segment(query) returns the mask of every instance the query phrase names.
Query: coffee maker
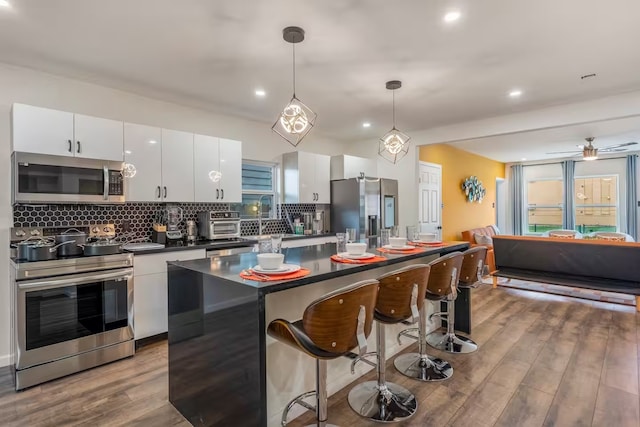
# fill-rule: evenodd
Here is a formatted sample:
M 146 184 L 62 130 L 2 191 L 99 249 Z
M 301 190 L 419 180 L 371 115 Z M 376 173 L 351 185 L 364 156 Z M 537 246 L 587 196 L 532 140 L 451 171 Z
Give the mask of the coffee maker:
M 166 235 L 167 243 L 182 241 L 183 237 L 183 234 L 179 227 L 179 226 L 183 219 L 183 211 L 181 207 L 177 206 L 168 206 L 165 213 L 166 223 L 167 228 Z
M 314 215 L 313 224 L 313 233 L 319 235 L 317 234 L 322 234 L 325 232 L 324 217 L 324 211 L 322 210 L 317 210 Z

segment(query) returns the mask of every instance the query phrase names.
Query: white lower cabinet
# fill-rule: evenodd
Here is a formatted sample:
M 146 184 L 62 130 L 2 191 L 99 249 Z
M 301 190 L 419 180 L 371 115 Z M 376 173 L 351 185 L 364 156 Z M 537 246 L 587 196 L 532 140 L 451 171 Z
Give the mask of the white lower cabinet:
M 202 249 L 143 255 L 142 254 L 134 256 L 134 331 L 136 340 L 167 332 L 168 328 L 168 294 L 167 261 L 200 259 L 206 257 L 206 251 Z

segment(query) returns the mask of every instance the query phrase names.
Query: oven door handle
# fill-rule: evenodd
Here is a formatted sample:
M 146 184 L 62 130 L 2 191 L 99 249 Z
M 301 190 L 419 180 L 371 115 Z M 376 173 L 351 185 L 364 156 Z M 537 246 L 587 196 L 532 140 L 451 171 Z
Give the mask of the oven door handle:
M 104 177 L 104 181 L 103 196 L 104 200 L 108 200 L 109 196 L 109 170 L 106 164 L 103 168 Z
M 95 274 L 80 274 L 64 276 L 56 279 L 38 280 L 19 282 L 18 285 L 19 290 L 26 291 L 46 290 L 74 285 L 78 285 L 100 281 L 114 279 L 130 280 L 133 276 L 133 268 L 128 268 L 115 272 Z

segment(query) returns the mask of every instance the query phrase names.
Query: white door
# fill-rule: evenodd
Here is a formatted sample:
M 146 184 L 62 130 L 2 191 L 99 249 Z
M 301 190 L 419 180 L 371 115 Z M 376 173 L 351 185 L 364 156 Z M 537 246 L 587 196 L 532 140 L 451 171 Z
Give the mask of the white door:
M 315 154 L 315 193 L 316 191 L 315 203 L 322 203 L 326 204 L 330 203 L 330 156 Z
M 75 152 L 75 157 L 105 160 L 123 161 L 123 122 L 101 118 L 75 114 L 74 118 Z
M 162 197 L 165 202 L 194 202 L 194 176 L 193 172 L 194 164 L 194 134 L 180 131 L 162 129 Z
M 222 174 L 220 183 L 221 201 L 225 203 L 242 203 L 242 142 L 221 138 L 219 148 L 220 170 Z
M 73 156 L 75 152 L 73 129 L 74 115 L 72 113 L 20 104 L 14 104 L 12 111 L 12 131 L 13 151 L 64 156 Z
M 219 163 L 219 139 L 214 137 L 195 134 L 194 139 L 194 186 L 195 202 L 220 202 L 220 181 L 215 178 L 217 172 L 220 172 Z
M 146 275 L 136 276 L 134 279 L 134 323 L 135 339 L 139 339 L 163 333 L 168 330 L 168 296 L 167 273 L 156 273 Z
M 303 152 L 298 152 L 299 198 L 298 203 L 315 203 L 316 179 L 315 171 L 316 167 L 315 162 L 316 158 L 315 154 Z
M 438 237 L 442 237 L 442 220 L 441 216 L 442 208 L 442 201 L 441 197 L 442 189 L 442 169 L 441 165 L 430 163 L 420 162 L 419 167 L 419 223 L 421 232 L 437 233 Z
M 135 176 L 126 179 L 125 192 L 126 201 L 143 202 L 160 201 L 162 196 L 161 188 L 162 184 L 162 150 L 161 140 L 162 136 L 160 128 L 128 123 L 124 123 L 124 151 L 125 162 L 135 168 Z

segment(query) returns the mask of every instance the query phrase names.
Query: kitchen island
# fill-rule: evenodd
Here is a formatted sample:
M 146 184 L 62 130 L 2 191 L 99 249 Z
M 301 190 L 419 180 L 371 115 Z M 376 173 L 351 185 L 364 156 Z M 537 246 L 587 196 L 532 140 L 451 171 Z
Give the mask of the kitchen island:
M 293 396 L 315 388 L 315 364 L 313 359 L 267 336 L 266 331 L 269 322 L 277 318 L 299 320 L 308 304 L 327 293 L 360 280 L 376 278 L 385 273 L 410 264 L 429 262 L 441 255 L 469 248 L 467 242 L 452 242 L 440 247 L 428 248 L 423 252 L 409 255 L 381 254 L 386 260 L 368 264 L 346 264 L 333 262 L 329 257 L 335 253 L 335 243 L 282 250 L 287 263 L 300 265 L 312 272 L 307 277 L 287 281 L 257 282 L 241 279 L 238 273 L 257 264 L 255 252 L 212 259 L 168 262 L 169 358 L 169 400 L 193 425 L 222 426 L 278 426 L 282 409 Z M 369 370 L 368 366 L 358 366 L 355 376 L 350 375 L 350 360 L 346 358 L 328 362 L 328 392 L 332 394 Z M 387 355 L 391 356 L 402 349 L 395 340 L 395 330 L 389 330 Z M 369 338 L 370 349 L 375 349 L 373 333 Z

